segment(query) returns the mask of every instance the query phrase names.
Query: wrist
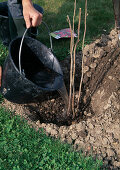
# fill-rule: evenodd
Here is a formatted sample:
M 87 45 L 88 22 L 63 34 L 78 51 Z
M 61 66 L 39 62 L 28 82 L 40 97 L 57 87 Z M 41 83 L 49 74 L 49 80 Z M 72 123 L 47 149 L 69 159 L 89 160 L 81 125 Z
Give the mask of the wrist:
M 23 7 L 27 5 L 28 7 L 28 5 L 32 5 L 32 0 L 22 0 L 22 3 Z

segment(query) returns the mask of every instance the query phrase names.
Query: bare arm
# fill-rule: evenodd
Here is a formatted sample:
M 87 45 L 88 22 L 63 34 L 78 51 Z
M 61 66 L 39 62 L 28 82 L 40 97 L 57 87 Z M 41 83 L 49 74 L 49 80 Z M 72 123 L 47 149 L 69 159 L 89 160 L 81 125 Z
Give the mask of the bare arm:
M 22 0 L 23 11 L 23 15 L 26 23 L 26 27 L 28 28 L 37 26 L 41 24 L 42 18 L 42 14 L 40 13 L 34 8 L 31 0 Z

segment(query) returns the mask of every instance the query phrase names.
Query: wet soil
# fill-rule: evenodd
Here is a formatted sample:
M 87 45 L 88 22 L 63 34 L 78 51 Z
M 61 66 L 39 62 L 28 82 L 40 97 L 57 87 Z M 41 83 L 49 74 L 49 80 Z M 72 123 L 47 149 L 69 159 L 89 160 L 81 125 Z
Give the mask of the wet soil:
M 118 46 L 118 36 L 116 31 L 112 30 L 108 35 L 102 35 L 100 39 L 97 40 L 91 44 L 86 46 L 84 50 L 84 75 L 83 82 L 82 91 L 79 110 L 75 109 L 76 113 L 77 116 L 73 120 L 70 115 L 70 117 L 66 117 L 65 105 L 64 101 L 61 97 L 58 92 L 49 93 L 36 99 L 33 103 L 27 104 L 22 105 L 9 102 L 5 99 L 2 105 L 27 119 L 29 123 L 33 125 L 36 129 L 44 128 L 46 134 L 52 136 L 56 138 L 60 138 L 62 142 L 66 142 L 72 145 L 77 150 L 83 150 L 86 155 L 93 153 L 92 154 L 96 157 L 103 160 L 104 164 L 102 169 L 120 169 L 120 49 Z M 80 51 L 76 56 L 76 65 L 75 88 L 75 108 L 78 97 L 78 92 L 81 74 L 81 68 L 82 52 Z M 69 93 L 69 85 L 70 59 L 68 56 L 65 60 L 60 63 L 64 74 L 64 79 L 67 90 Z

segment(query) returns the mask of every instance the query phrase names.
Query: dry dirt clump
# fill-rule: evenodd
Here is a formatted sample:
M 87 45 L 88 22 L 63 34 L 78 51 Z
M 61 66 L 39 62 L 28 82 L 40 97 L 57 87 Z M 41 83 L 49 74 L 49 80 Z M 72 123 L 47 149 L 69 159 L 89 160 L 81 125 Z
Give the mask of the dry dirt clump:
M 79 111 L 77 109 L 77 117 L 73 120 L 71 119 L 62 121 L 65 112 L 64 103 L 58 93 L 52 93 L 38 101 L 28 104 L 20 105 L 12 103 L 6 100 L 1 104 L 10 109 L 15 111 L 16 115 L 18 113 L 24 117 L 36 128 L 44 128 L 46 134 L 56 138 L 60 137 L 61 141 L 66 142 L 73 145 L 76 150 L 82 150 L 87 154 L 92 154 L 96 157 L 103 160 L 104 163 L 103 168 L 114 169 L 120 169 L 120 49 L 117 44 L 117 32 L 114 30 L 112 30 L 109 35 L 102 35 L 100 39 L 98 39 L 90 45 L 86 45 L 84 52 L 85 55 L 84 60 L 84 75 L 82 91 L 82 96 Z M 75 98 L 77 99 L 78 95 L 77 91 L 79 87 L 80 78 L 81 74 L 81 57 L 83 53 L 79 52 L 76 57 L 76 73 L 75 80 L 76 90 L 76 94 Z M 65 83 L 68 91 L 69 87 L 69 76 L 70 58 L 66 58 L 65 60 L 61 62 L 61 66 L 63 70 Z

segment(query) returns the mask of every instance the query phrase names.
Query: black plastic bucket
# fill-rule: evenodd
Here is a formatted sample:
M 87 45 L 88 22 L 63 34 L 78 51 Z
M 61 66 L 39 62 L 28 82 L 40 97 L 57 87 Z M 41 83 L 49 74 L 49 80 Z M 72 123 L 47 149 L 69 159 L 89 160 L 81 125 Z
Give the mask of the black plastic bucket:
M 54 91 L 60 89 L 63 85 L 64 81 L 63 80 L 63 74 L 60 65 L 58 61 L 51 51 L 50 49 L 49 49 L 43 44 L 37 40 L 30 37 L 25 37 L 22 45 L 21 56 L 21 61 L 19 61 L 20 47 L 21 42 L 22 38 L 18 37 L 11 42 L 9 48 L 9 54 L 4 64 L 3 70 L 2 81 L 1 91 L 4 97 L 8 100 L 12 102 L 19 103 L 26 103 L 31 102 L 37 97 L 41 96 L 47 92 Z M 20 72 L 19 63 L 21 66 L 21 70 Z
M 8 9 L 7 3 L 8 2 L 1 2 L 0 5 L 0 37 L 2 41 L 2 43 L 6 46 L 8 46 L 11 40 L 10 36 L 9 25 Z

